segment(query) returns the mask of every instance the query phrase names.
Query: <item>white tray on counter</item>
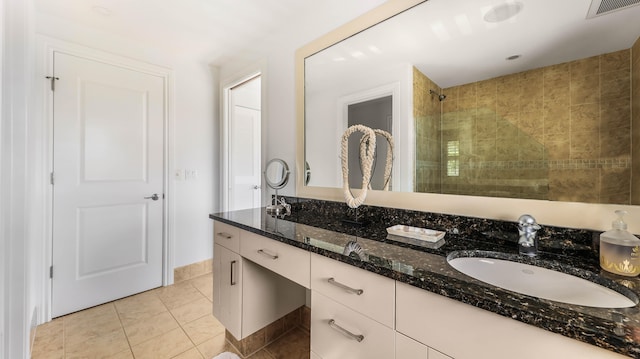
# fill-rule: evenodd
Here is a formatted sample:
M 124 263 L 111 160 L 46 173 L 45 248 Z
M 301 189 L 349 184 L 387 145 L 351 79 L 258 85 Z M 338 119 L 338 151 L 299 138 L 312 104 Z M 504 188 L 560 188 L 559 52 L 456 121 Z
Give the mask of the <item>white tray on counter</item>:
M 429 229 L 404 225 L 394 225 L 396 226 L 388 227 L 387 230 L 388 234 L 392 236 L 403 237 L 434 243 L 444 238 L 446 232 Z

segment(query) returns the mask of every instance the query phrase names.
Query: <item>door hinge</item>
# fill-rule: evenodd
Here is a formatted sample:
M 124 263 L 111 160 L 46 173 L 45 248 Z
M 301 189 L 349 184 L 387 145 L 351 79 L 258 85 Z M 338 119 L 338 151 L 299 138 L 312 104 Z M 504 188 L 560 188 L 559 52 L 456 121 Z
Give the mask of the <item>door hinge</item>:
M 53 278 L 53 266 L 50 266 L 49 270 L 49 274 L 50 278 Z
M 53 185 L 54 185 L 55 179 L 54 172 L 51 172 L 50 175 L 50 184 Z
M 50 79 L 51 83 L 51 91 L 55 91 L 55 81 L 60 79 L 58 77 L 50 76 L 46 76 L 46 79 Z

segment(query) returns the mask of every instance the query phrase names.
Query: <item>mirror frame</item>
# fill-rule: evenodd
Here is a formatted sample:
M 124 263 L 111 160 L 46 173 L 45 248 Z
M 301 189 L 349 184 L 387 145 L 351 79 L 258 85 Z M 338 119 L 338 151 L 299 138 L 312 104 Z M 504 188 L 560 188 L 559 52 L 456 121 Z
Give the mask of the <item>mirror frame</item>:
M 587 203 L 491 197 L 404 192 L 369 191 L 364 205 L 368 205 L 465 216 L 510 221 L 515 222 L 519 216 L 526 213 L 533 215 L 540 224 L 564 227 L 607 231 L 611 227 L 611 223 L 615 218 L 614 211 L 618 209 L 626 210 L 629 217 L 637 220 L 629 220 L 629 230 L 633 233 L 640 233 L 640 206 L 628 205 L 594 204 Z M 297 129 L 296 148 L 296 193 L 297 197 L 344 202 L 342 188 L 314 187 L 306 186 L 304 182 L 305 154 L 305 98 L 304 63 L 306 58 L 324 49 L 395 15 L 421 3 L 426 0 L 391 0 L 298 49 L 295 54 L 296 112 Z M 359 191 L 354 189 L 354 195 L 358 195 Z

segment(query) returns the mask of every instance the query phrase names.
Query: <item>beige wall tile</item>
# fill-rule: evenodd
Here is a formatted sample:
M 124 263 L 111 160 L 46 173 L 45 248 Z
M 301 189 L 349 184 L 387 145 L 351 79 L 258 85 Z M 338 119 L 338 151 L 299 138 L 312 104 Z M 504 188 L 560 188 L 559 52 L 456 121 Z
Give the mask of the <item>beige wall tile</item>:
M 580 202 L 596 203 L 599 199 L 597 188 L 599 188 L 599 169 L 586 170 L 549 170 L 549 199 L 561 201 Z
M 309 335 L 300 329 L 295 329 L 281 339 L 267 346 L 266 349 L 274 358 L 291 359 L 305 359 L 309 358 L 310 348 L 310 340 Z
M 639 60 L 640 62 L 640 36 L 635 42 L 631 50 L 632 63 L 637 63 Z
M 631 60 L 631 49 L 626 49 L 615 52 L 601 55 L 600 58 L 600 71 L 603 73 L 613 71 L 618 71 L 622 70 L 628 74 L 630 70 Z
M 572 77 L 571 86 L 571 104 L 576 105 L 590 103 L 597 103 L 600 99 L 600 75 L 596 73 L 597 74 L 576 78 Z
M 600 129 L 600 103 L 590 103 L 588 104 L 577 105 L 571 107 L 571 132 L 583 132 L 587 131 L 596 132 Z
M 549 82 L 554 82 L 559 81 L 569 83 L 571 78 L 571 68 L 570 63 L 566 62 L 568 63 L 563 63 L 555 65 L 550 66 L 543 68 L 543 77 L 545 84 Z
M 612 72 L 602 73 L 600 81 L 601 87 L 601 96 L 602 100 L 615 99 L 629 99 L 631 94 L 631 75 L 629 71 L 614 71 Z
M 574 61 L 570 62 L 570 66 L 571 78 L 572 81 L 581 79 L 588 76 L 596 75 L 600 73 L 600 60 L 599 56 L 596 56 L 588 58 Z
M 599 154 L 599 132 L 573 132 L 572 130 L 571 137 L 571 142 L 570 153 L 571 159 L 587 159 L 598 158 Z
M 630 158 L 631 148 L 631 128 L 627 126 L 628 127 L 615 127 L 604 130 L 600 132 L 600 158 Z

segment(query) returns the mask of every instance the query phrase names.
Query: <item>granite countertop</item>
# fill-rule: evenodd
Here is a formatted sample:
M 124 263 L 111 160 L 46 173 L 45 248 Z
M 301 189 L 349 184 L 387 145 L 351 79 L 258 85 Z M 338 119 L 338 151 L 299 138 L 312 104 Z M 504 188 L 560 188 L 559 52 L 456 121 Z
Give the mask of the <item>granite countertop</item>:
M 565 304 L 537 298 L 505 290 L 466 276 L 447 264 L 447 256 L 456 250 L 459 255 L 477 254 L 482 255 L 487 251 L 497 252 L 512 259 L 574 274 L 593 281 L 603 277 L 613 280 L 618 288 L 640 296 L 640 279 L 617 276 L 600 270 L 597 257 L 589 248 L 563 246 L 563 250 L 543 249 L 537 258 L 517 256 L 517 236 L 505 231 L 484 232 L 482 237 L 461 233 L 457 229 L 433 228 L 447 231 L 444 245 L 437 248 L 423 247 L 387 239 L 386 226 L 407 223 L 371 222 L 367 226 L 355 227 L 337 220 L 322 218 L 315 213 L 299 212 L 281 219 L 267 215 L 264 207 L 230 212 L 210 214 L 211 219 L 234 225 L 242 229 L 352 265 L 504 316 L 631 357 L 640 357 L 640 305 L 631 308 L 607 309 Z

